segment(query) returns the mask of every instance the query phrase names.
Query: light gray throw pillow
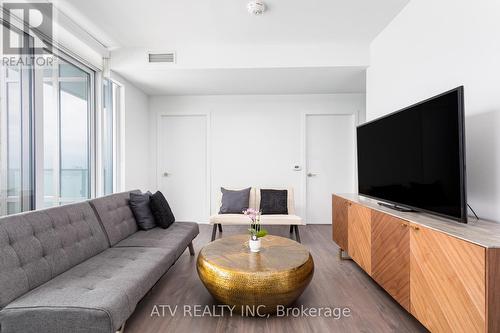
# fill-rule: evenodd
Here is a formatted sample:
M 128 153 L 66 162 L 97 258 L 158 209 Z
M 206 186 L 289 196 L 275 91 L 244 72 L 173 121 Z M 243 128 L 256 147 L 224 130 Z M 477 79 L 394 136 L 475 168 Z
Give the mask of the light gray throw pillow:
M 250 192 L 251 188 L 240 190 L 228 190 L 221 187 L 222 197 L 222 202 L 219 214 L 242 214 L 244 210 L 248 209 L 249 207 Z

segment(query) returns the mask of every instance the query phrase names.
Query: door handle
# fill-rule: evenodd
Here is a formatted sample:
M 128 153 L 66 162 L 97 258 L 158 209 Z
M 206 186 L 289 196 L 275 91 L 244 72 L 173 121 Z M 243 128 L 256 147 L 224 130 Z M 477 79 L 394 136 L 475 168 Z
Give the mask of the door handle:
M 314 173 L 313 173 L 308 173 L 307 176 L 309 177 L 313 177 L 318 175 Z
M 164 172 L 163 175 L 164 177 L 168 177 L 170 174 L 168 172 Z

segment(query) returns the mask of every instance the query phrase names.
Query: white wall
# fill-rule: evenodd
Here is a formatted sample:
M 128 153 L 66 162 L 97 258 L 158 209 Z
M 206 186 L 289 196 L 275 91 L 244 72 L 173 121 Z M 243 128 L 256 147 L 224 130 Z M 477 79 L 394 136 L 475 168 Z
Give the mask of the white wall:
M 249 186 L 291 186 L 295 188 L 296 207 L 298 214 L 304 215 L 302 173 L 291 169 L 295 163 L 301 164 L 303 156 L 302 145 L 302 122 L 304 113 L 361 113 L 360 117 L 364 120 L 364 94 L 344 94 L 342 95 L 250 95 L 238 96 L 234 95 L 218 96 L 164 96 L 150 97 L 150 110 L 152 134 L 151 138 L 152 146 L 156 146 L 156 135 L 154 131 L 158 113 L 197 113 L 206 112 L 211 114 L 210 160 L 212 213 L 215 209 L 220 186 L 244 187 Z M 152 171 L 151 180 L 155 180 L 155 171 Z M 153 155 L 153 164 L 156 164 L 156 156 Z
M 121 154 L 120 159 L 121 169 L 120 190 L 125 190 L 140 189 L 144 191 L 151 189 L 150 174 L 151 157 L 150 142 L 150 128 L 149 105 L 148 96 L 142 91 L 116 73 L 112 71 L 111 78 L 121 85 L 123 90 L 121 127 Z
M 500 19 L 500 2 L 496 0 L 473 1 L 469 0 L 412 0 L 403 10 L 373 42 L 371 46 L 370 66 L 367 73 L 367 119 L 372 119 L 460 85 L 465 85 L 467 165 L 468 187 L 468 201 L 481 217 L 500 221 L 500 114 Z

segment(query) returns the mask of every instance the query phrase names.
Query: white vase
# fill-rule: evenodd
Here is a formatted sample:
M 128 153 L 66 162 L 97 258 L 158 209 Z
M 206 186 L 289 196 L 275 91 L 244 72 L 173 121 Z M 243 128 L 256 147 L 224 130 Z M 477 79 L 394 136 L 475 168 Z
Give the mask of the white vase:
M 256 253 L 260 251 L 261 247 L 261 241 L 259 237 L 257 240 L 254 240 L 250 239 L 249 242 L 250 251 Z

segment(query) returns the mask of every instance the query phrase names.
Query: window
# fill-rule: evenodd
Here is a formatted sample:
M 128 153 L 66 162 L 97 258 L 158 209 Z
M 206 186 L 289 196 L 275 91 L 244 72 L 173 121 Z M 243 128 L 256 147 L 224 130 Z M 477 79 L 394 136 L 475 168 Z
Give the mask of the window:
M 0 216 L 34 209 L 49 207 L 85 200 L 96 195 L 109 194 L 117 190 L 119 150 L 118 146 L 121 92 L 121 85 L 107 79 L 100 80 L 100 75 L 90 68 L 65 53 L 53 48 L 53 53 L 47 52 L 41 56 L 53 59 L 52 66 L 42 67 L 36 66 L 0 67 Z M 19 45 L 33 46 L 35 42 L 34 38 L 11 25 L 9 29 Z M 95 87 L 102 89 L 102 108 L 97 108 L 101 103 L 96 103 Z
M 33 177 L 32 140 L 32 92 L 33 70 L 22 66 L 11 67 L 1 66 L 0 92 L 1 96 L 0 128 L 0 214 L 4 215 L 16 213 L 32 209 L 34 204 Z M 11 35 L 17 36 L 17 40 L 24 38 L 23 45 L 32 45 L 33 41 L 31 37 L 11 27 Z
M 43 161 L 44 207 L 56 206 L 61 204 L 79 201 L 90 198 L 91 186 L 90 136 L 92 104 L 91 96 L 92 77 L 91 73 L 59 57 L 56 65 L 43 71 L 43 132 L 44 148 Z

